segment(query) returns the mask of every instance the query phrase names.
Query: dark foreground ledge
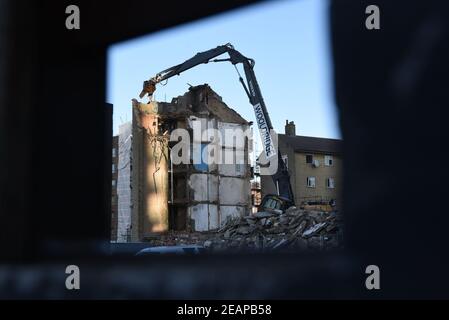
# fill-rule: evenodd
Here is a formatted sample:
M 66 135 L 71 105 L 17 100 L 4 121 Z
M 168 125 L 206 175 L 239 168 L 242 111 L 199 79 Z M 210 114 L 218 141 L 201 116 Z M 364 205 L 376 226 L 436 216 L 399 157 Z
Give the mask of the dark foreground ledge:
M 439 277 L 444 274 L 445 265 L 438 265 L 431 261 L 428 267 L 423 263 L 408 265 L 406 258 L 402 261 L 390 259 L 386 262 L 379 261 L 381 290 L 367 290 L 365 286 L 366 277 L 365 270 L 371 259 L 356 259 L 345 252 L 303 253 L 305 254 L 231 254 L 188 256 L 158 256 L 138 257 L 122 255 L 91 258 L 63 258 L 38 264 L 16 265 L 1 265 L 0 270 L 0 299 L 7 299 L 333 299 L 426 298 L 448 298 L 447 279 Z M 67 265 L 77 265 L 80 270 L 80 290 L 67 290 L 65 285 Z

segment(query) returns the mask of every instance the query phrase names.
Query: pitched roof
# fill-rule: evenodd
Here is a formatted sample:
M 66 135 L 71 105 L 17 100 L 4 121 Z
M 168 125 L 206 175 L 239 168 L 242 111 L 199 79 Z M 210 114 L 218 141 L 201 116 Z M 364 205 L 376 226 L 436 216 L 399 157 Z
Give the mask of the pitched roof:
M 342 140 L 325 138 L 302 136 L 290 136 L 283 134 L 279 134 L 278 136 L 280 143 L 283 143 L 290 147 L 296 152 L 315 152 L 319 153 L 340 154 L 342 151 Z

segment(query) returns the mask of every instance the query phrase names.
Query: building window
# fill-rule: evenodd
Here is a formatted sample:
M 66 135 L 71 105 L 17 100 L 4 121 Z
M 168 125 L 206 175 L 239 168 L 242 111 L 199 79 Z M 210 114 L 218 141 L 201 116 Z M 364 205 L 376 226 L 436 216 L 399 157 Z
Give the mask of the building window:
M 333 156 L 329 155 L 325 155 L 324 162 L 325 162 L 325 166 L 332 166 L 333 164 Z
M 112 151 L 112 157 L 114 157 L 115 159 L 116 155 L 116 148 L 113 148 Z
M 333 178 L 327 178 L 326 180 L 326 184 L 327 188 L 333 189 L 334 187 L 335 189 L 335 183 Z
M 315 177 L 307 177 L 307 187 L 314 188 L 315 188 L 316 184 L 316 182 Z
M 306 156 L 306 163 L 311 164 L 313 161 L 313 155 L 309 155 L 311 154 L 307 155 Z
M 112 180 L 112 187 L 115 187 L 116 185 L 116 180 L 114 180 L 116 179 Z
M 112 173 L 115 173 L 116 168 L 114 163 L 113 165 L 112 163 Z
M 282 159 L 287 169 L 288 169 L 288 155 L 282 155 Z

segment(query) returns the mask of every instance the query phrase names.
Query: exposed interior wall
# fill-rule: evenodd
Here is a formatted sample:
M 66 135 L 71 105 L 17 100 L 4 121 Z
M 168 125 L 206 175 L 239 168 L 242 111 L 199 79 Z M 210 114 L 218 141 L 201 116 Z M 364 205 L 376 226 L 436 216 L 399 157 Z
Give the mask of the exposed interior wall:
M 221 133 L 222 139 L 218 146 L 222 153 L 221 161 L 224 162 L 225 157 L 230 157 L 234 163 L 227 164 L 221 163 L 208 164 L 204 162 L 187 166 L 183 180 L 187 181 L 188 191 L 184 205 L 176 208 L 185 208 L 187 212 L 188 228 L 193 231 L 206 231 L 219 228 L 229 217 L 248 215 L 251 205 L 250 182 L 250 169 L 248 161 L 248 143 L 238 147 L 234 146 L 233 142 L 225 139 L 225 129 L 239 129 L 243 131 L 247 129 L 247 124 L 223 122 L 209 115 L 209 117 L 190 116 L 187 120 L 187 128 L 193 128 L 194 124 L 200 123 L 203 133 L 207 132 L 211 134 L 192 135 L 193 152 L 204 152 L 210 144 L 217 140 L 209 129 L 214 129 Z M 243 163 L 236 163 L 236 153 L 243 155 Z

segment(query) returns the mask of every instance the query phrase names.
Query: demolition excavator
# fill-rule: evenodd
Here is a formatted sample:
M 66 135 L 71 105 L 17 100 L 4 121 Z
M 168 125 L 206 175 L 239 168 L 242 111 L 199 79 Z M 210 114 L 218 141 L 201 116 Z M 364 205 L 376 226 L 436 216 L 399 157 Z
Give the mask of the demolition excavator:
M 275 148 L 271 131 L 273 127 L 254 72 L 255 60 L 245 57 L 229 43 L 217 47 L 213 49 L 198 53 L 194 56 L 180 64 L 173 66 L 158 73 L 152 78 L 144 82 L 143 89 L 139 95 L 142 99 L 146 94 L 151 98 L 157 84 L 194 67 L 198 65 L 213 62 L 221 62 L 228 61 L 233 64 L 239 75 L 239 79 L 254 109 L 259 130 L 264 148 L 263 155 L 266 163 L 277 160 L 277 170 L 271 175 L 275 186 L 277 190 L 277 194 L 266 195 L 262 200 L 259 211 L 278 211 L 285 212 L 286 209 L 294 205 L 294 198 L 290 181 L 290 176 L 288 170 L 279 150 Z M 246 83 L 240 74 L 236 65 L 242 63 L 246 79 Z M 213 59 L 225 53 L 229 54 L 229 58 Z

